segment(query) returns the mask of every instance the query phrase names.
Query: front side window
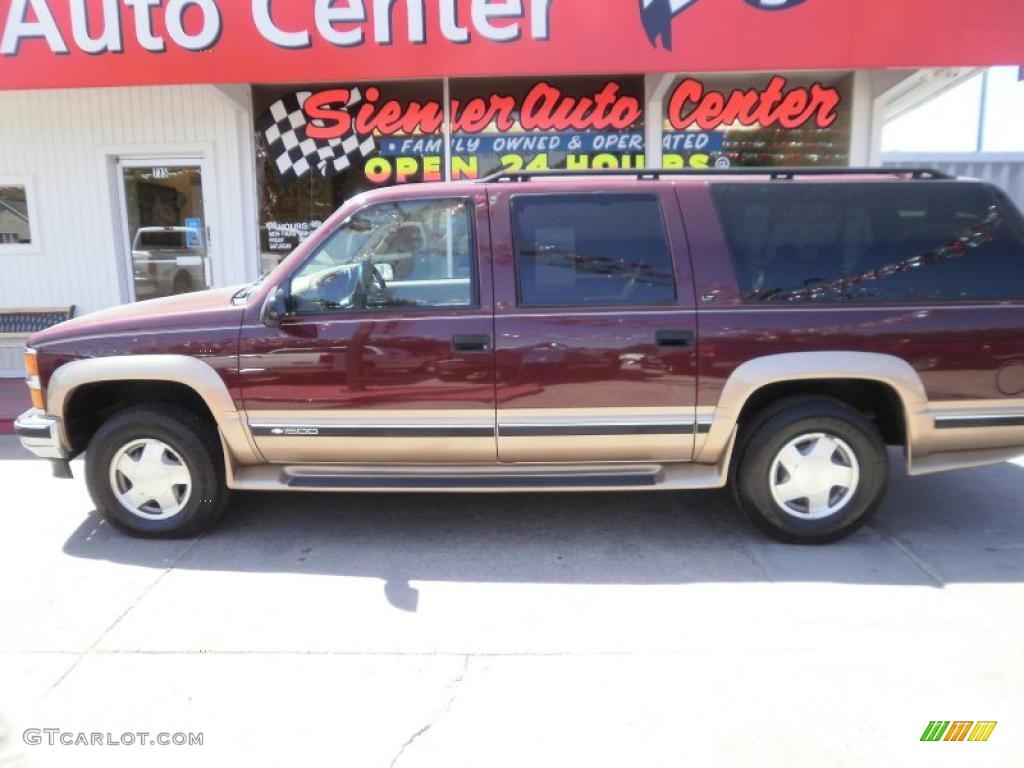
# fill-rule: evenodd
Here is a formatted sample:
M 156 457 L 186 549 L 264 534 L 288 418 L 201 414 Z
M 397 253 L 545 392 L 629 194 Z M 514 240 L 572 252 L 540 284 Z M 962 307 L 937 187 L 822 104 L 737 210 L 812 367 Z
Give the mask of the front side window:
M 0 246 L 23 246 L 32 244 L 32 233 L 30 223 L 27 189 L 24 185 L 0 185 Z
M 338 228 L 292 277 L 290 287 L 292 310 L 300 314 L 353 310 L 443 308 L 471 307 L 475 304 L 474 252 L 471 202 L 462 199 L 405 200 L 374 205 L 357 212 Z
M 520 305 L 525 306 L 644 305 L 672 303 L 676 296 L 670 249 L 658 199 L 655 195 L 602 194 L 526 195 L 513 199 L 513 212 L 517 275 Z
M 713 186 L 713 194 L 733 257 L 740 288 L 745 301 L 784 303 L 979 301 L 1024 299 L 1024 236 L 1020 216 L 1003 195 L 987 185 L 960 182 L 900 181 L 877 183 L 723 184 Z

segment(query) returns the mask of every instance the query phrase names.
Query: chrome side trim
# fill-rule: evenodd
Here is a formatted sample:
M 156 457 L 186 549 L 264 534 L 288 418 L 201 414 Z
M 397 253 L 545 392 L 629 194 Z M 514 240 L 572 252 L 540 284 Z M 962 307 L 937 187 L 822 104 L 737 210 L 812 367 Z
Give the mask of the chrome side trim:
M 948 415 L 935 415 L 934 420 L 936 429 L 956 429 L 981 427 L 985 428 L 1014 427 L 1024 426 L 1024 412 L 1015 414 L 982 414 L 958 416 Z
M 499 425 L 499 435 L 509 437 L 570 436 L 658 435 L 692 435 L 697 430 L 711 425 L 699 425 L 695 422 L 680 422 L 655 424 L 622 422 L 606 423 L 555 424 L 547 423 L 503 423 Z
M 250 422 L 251 433 L 257 437 L 372 437 L 494 437 L 495 431 L 493 426 L 423 425 L 402 425 L 380 424 L 347 425 L 255 423 Z

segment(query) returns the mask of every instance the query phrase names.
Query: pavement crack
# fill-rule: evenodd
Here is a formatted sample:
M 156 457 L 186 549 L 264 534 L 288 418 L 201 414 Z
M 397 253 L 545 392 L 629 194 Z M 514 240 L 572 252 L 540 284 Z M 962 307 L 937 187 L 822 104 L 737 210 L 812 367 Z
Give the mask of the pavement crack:
M 729 517 L 722 514 L 713 503 L 710 508 L 711 517 L 715 519 L 727 534 L 735 550 L 750 562 L 759 573 L 765 582 L 770 583 L 775 581 L 764 562 L 752 548 L 748 545 L 746 536 L 734 525 Z
M 450 681 L 446 687 L 448 694 L 445 704 L 422 726 L 409 737 L 401 746 L 390 763 L 390 768 L 394 768 L 405 753 L 418 739 L 432 729 L 450 710 L 457 695 L 457 690 L 464 678 L 468 668 L 470 657 L 467 653 L 457 676 Z
M 85 651 L 78 655 L 74 661 L 47 690 L 43 697 L 49 696 L 77 667 L 86 657 L 90 655 L 110 632 L 155 588 L 200 542 L 204 538 L 204 534 L 200 534 L 185 547 L 160 574 L 141 591 L 136 597 L 95 640 Z
M 870 521 L 867 526 L 877 531 L 883 538 L 888 540 L 926 576 L 933 586 L 944 588 L 947 582 L 940 572 L 915 552 L 905 543 L 877 521 Z

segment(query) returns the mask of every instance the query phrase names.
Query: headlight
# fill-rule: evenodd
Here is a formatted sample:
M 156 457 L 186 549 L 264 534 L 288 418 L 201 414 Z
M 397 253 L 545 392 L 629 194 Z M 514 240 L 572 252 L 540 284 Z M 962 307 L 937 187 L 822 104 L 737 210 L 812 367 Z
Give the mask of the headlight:
M 45 410 L 45 399 L 41 387 L 39 375 L 38 359 L 36 351 L 27 347 L 24 356 L 24 362 L 26 374 L 26 381 L 30 390 L 32 404 L 34 408 Z

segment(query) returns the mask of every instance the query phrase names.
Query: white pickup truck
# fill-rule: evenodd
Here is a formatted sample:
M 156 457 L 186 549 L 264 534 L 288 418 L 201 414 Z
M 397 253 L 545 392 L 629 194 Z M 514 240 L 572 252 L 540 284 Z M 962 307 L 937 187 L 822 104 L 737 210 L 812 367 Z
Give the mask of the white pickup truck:
M 131 252 L 137 299 L 144 299 L 205 289 L 210 286 L 208 258 L 202 236 L 194 230 L 180 226 L 142 227 L 136 231 Z M 189 244 L 189 237 L 196 237 L 199 242 L 195 245 Z

